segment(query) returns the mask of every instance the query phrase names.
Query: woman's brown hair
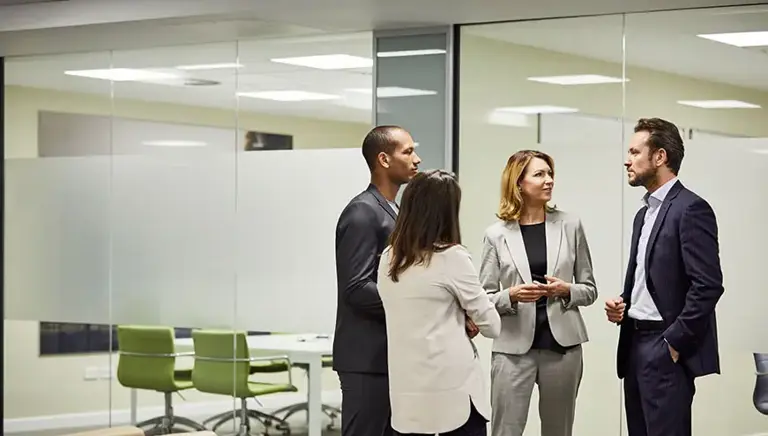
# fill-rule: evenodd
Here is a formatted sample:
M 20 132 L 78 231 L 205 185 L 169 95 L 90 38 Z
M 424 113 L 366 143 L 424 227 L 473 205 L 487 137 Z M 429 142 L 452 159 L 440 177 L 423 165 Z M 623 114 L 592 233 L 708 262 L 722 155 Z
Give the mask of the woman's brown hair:
M 461 192 L 458 182 L 452 173 L 442 170 L 431 170 L 417 174 L 410 182 L 405 189 L 395 228 L 390 238 L 391 245 L 389 271 L 390 278 L 396 283 L 401 274 L 413 265 L 428 265 L 433 254 L 444 250 L 454 245 L 461 244 L 459 221 L 459 212 Z
M 549 166 L 552 171 L 552 177 L 554 177 L 554 162 L 551 156 L 545 153 L 534 150 L 522 150 L 515 153 L 510 157 L 502 174 L 501 185 L 501 196 L 499 210 L 497 217 L 502 220 L 507 222 L 519 220 L 524 204 L 524 200 L 519 186 L 520 180 L 524 177 L 526 169 L 531 160 L 535 158 L 539 158 L 545 161 Z M 554 206 L 545 205 L 546 212 L 551 212 L 555 210 Z

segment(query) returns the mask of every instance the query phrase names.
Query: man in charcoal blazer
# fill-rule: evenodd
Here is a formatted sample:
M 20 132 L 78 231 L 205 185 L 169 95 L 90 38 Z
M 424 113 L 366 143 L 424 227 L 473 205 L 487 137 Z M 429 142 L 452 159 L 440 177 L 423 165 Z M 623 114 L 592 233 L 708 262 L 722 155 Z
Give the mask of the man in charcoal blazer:
M 380 255 L 388 244 L 390 235 L 394 229 L 398 208 L 395 199 L 400 187 L 408 182 L 417 172 L 420 159 L 416 153 L 413 140 L 408 132 L 398 126 L 379 126 L 370 131 L 363 142 L 362 153 L 371 172 L 371 182 L 367 189 L 351 200 L 339 217 L 336 232 L 336 262 L 338 295 L 335 333 L 333 343 L 333 367 L 339 376 L 342 393 L 342 436 L 388 436 L 392 435 L 387 362 L 387 341 L 384 309 L 377 288 L 377 275 Z

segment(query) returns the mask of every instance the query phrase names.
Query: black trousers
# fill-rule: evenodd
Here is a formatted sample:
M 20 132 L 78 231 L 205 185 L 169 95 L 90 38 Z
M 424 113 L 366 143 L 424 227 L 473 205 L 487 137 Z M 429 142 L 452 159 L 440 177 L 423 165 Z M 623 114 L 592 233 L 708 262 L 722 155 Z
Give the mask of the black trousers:
M 487 419 L 480 414 L 475 408 L 473 404 L 471 404 L 471 410 L 467 422 L 460 427 L 454 430 L 439 434 L 442 436 L 487 436 Z M 406 436 L 419 436 L 421 435 L 413 434 L 409 435 L 395 431 L 395 435 Z
M 624 380 L 625 406 L 629 436 L 692 436 L 691 410 L 695 389 L 694 379 L 685 366 L 672 360 L 668 344 L 663 338 L 661 330 L 634 330 L 633 334 L 627 375 Z
M 389 397 L 389 389 L 388 376 L 384 374 L 368 374 L 339 372 L 339 376 L 342 394 L 342 419 L 341 428 L 342 436 L 393 436 L 393 431 L 391 425 L 391 409 Z

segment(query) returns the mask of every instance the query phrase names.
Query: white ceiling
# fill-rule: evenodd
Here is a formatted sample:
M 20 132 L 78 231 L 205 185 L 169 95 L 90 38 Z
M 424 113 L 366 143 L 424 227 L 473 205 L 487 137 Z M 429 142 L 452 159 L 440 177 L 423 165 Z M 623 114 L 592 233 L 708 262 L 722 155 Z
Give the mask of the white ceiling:
M 625 52 L 627 65 L 750 88 L 768 91 L 768 47 L 752 48 L 740 48 L 700 38 L 695 35 L 703 34 L 768 30 L 768 6 L 746 7 L 662 12 L 643 14 L 628 14 L 624 23 L 622 15 L 567 19 L 493 24 L 467 27 L 466 31 L 471 34 L 518 44 L 620 64 Z M 622 34 L 626 34 L 626 49 L 622 50 Z M 573 72 L 584 74 L 589 72 Z
M 480 23 L 494 21 L 631 12 L 764 3 L 760 1 L 744 0 L 584 0 L 579 1 L 543 0 L 534 1 L 516 0 L 507 1 L 485 0 L 244 0 L 62 0 L 46 4 L 36 4 L 32 1 L 14 0 L 20 3 L 33 3 L 6 7 L 0 19 L 0 32 L 59 27 L 184 17 L 241 16 L 257 12 L 260 20 L 286 23 L 329 30 L 368 30 L 391 26 Z
M 268 0 L 66 0 L 48 3 L 6 6 L 0 11 L 0 55 L 33 54 L 141 47 L 150 44 L 157 46 L 210 41 L 219 41 L 256 36 L 250 28 L 241 33 L 242 22 L 231 26 L 210 26 L 212 22 L 254 21 L 290 32 L 345 32 L 381 29 L 562 17 L 747 4 L 765 4 L 764 0 L 585 0 L 572 1 L 554 0 Z
M 371 119 L 372 99 L 370 95 L 348 92 L 350 88 L 372 88 L 371 68 L 337 71 L 328 71 L 271 63 L 270 58 L 341 53 L 372 58 L 372 32 L 360 32 L 334 34 L 255 21 L 236 20 L 240 33 L 270 35 L 256 40 L 135 50 L 120 50 L 91 53 L 13 58 L 6 59 L 6 84 L 108 95 L 113 91 L 115 97 L 169 102 L 276 114 L 368 123 Z M 755 49 L 742 49 L 698 38 L 695 34 L 765 29 L 768 24 L 768 7 L 758 8 L 737 8 L 627 15 L 624 25 L 622 15 L 509 23 L 464 27 L 471 34 L 620 64 L 622 59 L 622 33 L 626 28 L 626 51 L 628 64 L 757 89 L 768 90 L 768 53 Z M 245 67 L 234 70 L 186 71 L 186 78 L 218 81 L 218 86 L 196 87 L 123 82 L 115 82 L 112 89 L 108 81 L 63 75 L 66 70 L 117 68 L 171 69 L 177 65 L 228 63 L 237 61 Z M 340 95 L 339 100 L 308 102 L 279 102 L 242 97 L 236 100 L 235 93 L 265 90 L 303 90 Z M 199 24 L 179 23 L 192 34 L 200 30 Z M 227 29 L 231 22 L 206 24 L 212 29 Z M 273 37 L 282 33 L 294 35 L 289 37 Z

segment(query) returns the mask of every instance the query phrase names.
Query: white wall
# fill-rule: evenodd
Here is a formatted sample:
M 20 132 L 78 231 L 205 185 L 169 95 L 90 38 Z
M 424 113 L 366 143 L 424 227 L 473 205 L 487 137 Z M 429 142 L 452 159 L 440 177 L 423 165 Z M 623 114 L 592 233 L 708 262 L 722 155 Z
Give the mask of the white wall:
M 235 121 L 238 128 L 294 135 L 294 149 L 314 149 L 348 147 L 357 148 L 370 127 L 365 124 L 336 122 L 294 117 L 280 117 L 251 113 L 235 114 L 229 111 L 142 101 L 118 100 L 113 103 L 106 97 L 18 87 L 5 87 L 5 145 L 6 159 L 37 157 L 38 131 L 38 110 L 117 116 L 136 119 L 228 128 L 235 129 Z M 4 408 L 4 419 L 88 412 L 128 408 L 129 393 L 115 382 L 111 387 L 104 381 L 84 381 L 85 368 L 112 366 L 117 363 L 108 355 L 39 357 L 38 321 L 14 319 L 14 313 L 7 313 L 4 328 L 5 361 Z M 162 404 L 162 396 L 151 392 L 140 392 L 139 407 Z M 323 383 L 325 389 L 336 389 L 338 385 L 335 374 L 327 370 Z M 185 397 L 188 402 L 221 400 L 190 391 Z M 303 391 L 303 373 L 296 371 L 294 379 Z M 29 271 L 37 270 L 33 265 L 26 265 Z M 6 226 L 6 234 L 15 230 Z M 285 376 L 278 375 L 271 378 L 280 379 Z
M 517 150 L 529 148 L 548 152 L 554 157 L 556 174 L 555 203 L 562 209 L 582 217 L 591 248 L 600 298 L 595 305 L 583 310 L 591 341 L 584 346 L 585 371 L 579 395 L 575 435 L 616 436 L 623 430 L 621 388 L 615 372 L 616 327 L 606 322 L 602 306 L 605 299 L 620 294 L 627 257 L 631 220 L 644 192 L 627 187 L 623 166 L 629 133 L 623 139 L 620 119 L 623 113 L 621 85 L 563 86 L 536 84 L 525 79 L 531 76 L 589 73 L 622 77 L 622 66 L 472 36 L 466 28 L 461 39 L 460 177 L 463 190 L 462 232 L 471 251 L 478 257 L 483 230 L 495 220 L 501 172 L 508 157 Z M 768 140 L 731 140 L 708 138 L 686 142 L 687 151 L 680 180 L 709 200 L 718 215 L 726 294 L 718 308 L 723 376 L 700 379 L 694 408 L 695 434 L 709 436 L 753 434 L 768 427 L 765 417 L 756 412 L 751 404 L 754 371 L 751 352 L 768 350 L 768 341 L 757 336 L 768 330 L 768 324 L 758 309 L 768 304 L 763 290 L 746 282 L 747 268 L 761 269 L 759 263 L 768 238 L 762 222 L 767 211 L 762 201 L 768 191 L 764 175 L 768 167 L 768 156 L 751 151 L 768 149 Z M 768 108 L 768 93 L 629 67 L 626 75 L 632 78 L 626 89 L 626 118 L 631 126 L 638 117 L 664 116 L 685 128 L 696 128 L 738 136 L 768 137 L 767 111 L 708 111 L 676 105 L 674 95 L 679 92 L 716 98 L 749 100 Z M 605 122 L 566 116 L 544 116 L 539 126 L 535 116 L 507 119 L 507 126 L 490 123 L 494 108 L 543 104 L 578 107 L 582 114 L 606 118 Z M 535 396 L 525 435 L 540 435 Z M 483 341 L 484 361 L 488 366 L 490 342 Z M 617 43 L 617 60 L 621 59 L 621 45 Z

